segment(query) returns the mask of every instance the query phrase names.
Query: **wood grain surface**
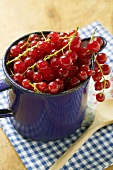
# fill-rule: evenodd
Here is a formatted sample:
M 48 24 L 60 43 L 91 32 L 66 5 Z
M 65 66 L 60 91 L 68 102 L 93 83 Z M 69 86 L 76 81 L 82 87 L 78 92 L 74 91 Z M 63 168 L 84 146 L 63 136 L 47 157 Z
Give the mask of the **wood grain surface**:
M 38 31 L 47 30 L 64 31 L 68 31 L 77 27 L 77 26 L 82 27 L 95 21 L 99 21 L 112 35 L 113 33 L 113 0 L 53 0 L 15 0 L 0 0 L 0 57 L 2 58 L 6 49 L 14 40 L 27 33 Z M 25 166 L 24 166 L 16 152 L 0 127 L 0 170 L 26 170 Z M 113 166 L 110 167 L 105 170 L 113 170 Z

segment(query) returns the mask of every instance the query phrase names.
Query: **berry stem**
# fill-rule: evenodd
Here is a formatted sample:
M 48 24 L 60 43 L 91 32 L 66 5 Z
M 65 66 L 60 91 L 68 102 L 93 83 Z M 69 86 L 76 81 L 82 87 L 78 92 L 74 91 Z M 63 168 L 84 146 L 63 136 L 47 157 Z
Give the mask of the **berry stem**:
M 95 28 L 94 32 L 93 32 L 90 40 L 91 42 L 94 38 L 94 36 L 96 32 L 97 28 Z
M 41 30 L 41 34 L 45 41 L 47 41 L 47 40 L 42 31 Z
M 40 92 L 36 87 L 36 85 L 29 82 L 29 84 L 33 87 L 35 92 Z
M 101 66 L 96 59 L 95 54 L 94 56 L 95 62 L 96 62 L 102 74 L 103 80 L 104 80 L 104 84 L 103 93 L 106 86 L 106 81 L 102 70 Z

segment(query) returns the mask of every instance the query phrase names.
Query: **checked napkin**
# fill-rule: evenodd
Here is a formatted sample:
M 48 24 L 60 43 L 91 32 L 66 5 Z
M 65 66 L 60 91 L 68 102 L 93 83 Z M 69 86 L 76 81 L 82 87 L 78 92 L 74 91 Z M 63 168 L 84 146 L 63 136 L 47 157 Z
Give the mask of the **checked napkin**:
M 0 119 L 0 124 L 3 130 L 9 139 L 11 143 L 23 162 L 27 169 L 28 170 L 48 170 L 51 165 L 68 149 L 71 145 L 86 129 L 91 123 L 94 117 L 94 110 L 97 104 L 96 100 L 95 99 L 95 91 L 91 88 L 89 88 L 89 92 L 88 101 L 85 113 L 85 118 L 82 127 L 75 132 L 75 133 L 64 139 L 51 142 L 39 142 L 24 138 L 19 134 L 17 132 L 13 127 L 11 123 L 9 118 L 4 118 Z M 113 125 L 107 125 L 109 126 L 103 128 L 99 130 L 93 135 L 90 138 L 73 156 L 61 169 L 62 170 L 102 170 L 106 167 L 112 164 L 113 164 Z M 112 66 L 113 68 L 113 36 L 98 22 L 93 22 L 93 23 L 79 30 L 79 32 L 82 38 L 91 37 L 92 32 L 97 28 L 96 35 L 103 36 L 107 41 L 107 47 L 102 51 L 107 54 L 108 58 L 108 62 L 111 68 Z M 8 104 L 7 93 L 7 91 L 5 91 L 0 93 L 0 109 L 7 108 Z M 112 73 L 109 78 L 110 78 L 111 82 L 111 88 L 108 90 L 106 90 L 106 97 L 113 97 L 113 80 Z M 2 61 L 0 59 L 0 78 L 4 78 L 3 70 L 1 69 L 1 65 Z M 91 81 L 90 84 L 92 88 L 92 81 Z

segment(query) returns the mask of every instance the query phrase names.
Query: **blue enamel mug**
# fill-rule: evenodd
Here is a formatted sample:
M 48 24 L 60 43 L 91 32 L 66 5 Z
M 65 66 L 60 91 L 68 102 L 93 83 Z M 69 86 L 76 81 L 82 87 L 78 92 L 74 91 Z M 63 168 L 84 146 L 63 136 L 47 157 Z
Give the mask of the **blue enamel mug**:
M 20 38 L 11 44 L 7 50 L 4 56 L 3 61 L 3 70 L 5 74 L 5 79 L 0 80 L 0 91 L 8 90 L 9 106 L 9 108 L 0 110 L 0 118 L 10 117 L 9 118 L 12 124 L 17 131 L 19 133 L 24 137 L 26 137 L 33 140 L 42 141 L 51 141 L 60 139 L 64 138 L 73 133 L 79 128 L 80 128 L 84 118 L 84 113 L 86 108 L 88 92 L 88 86 L 90 78 L 89 78 L 77 88 L 65 91 L 55 95 L 43 93 L 37 93 L 26 89 L 21 86 L 15 82 L 13 80 L 10 76 L 7 70 L 6 65 L 8 58 L 9 51 L 11 47 L 12 46 L 16 44 L 21 40 L 27 38 L 31 33 L 29 34 L 24 36 Z M 102 36 L 103 44 L 101 50 L 105 47 L 107 43 L 105 39 Z M 82 40 L 84 44 L 88 42 L 91 38 L 87 38 Z M 93 67 L 93 61 L 92 63 L 92 69 Z

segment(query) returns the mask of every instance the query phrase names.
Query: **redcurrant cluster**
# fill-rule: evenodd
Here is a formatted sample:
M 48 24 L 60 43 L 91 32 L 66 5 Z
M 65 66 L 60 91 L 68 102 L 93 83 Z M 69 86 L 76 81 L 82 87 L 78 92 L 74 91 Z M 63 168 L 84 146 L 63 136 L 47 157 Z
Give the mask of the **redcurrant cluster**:
M 95 90 L 101 90 L 109 87 L 110 85 L 109 80 L 106 80 L 104 75 L 109 75 L 110 71 L 109 65 L 105 64 L 107 57 L 105 53 L 100 53 L 94 56 L 99 51 L 103 44 L 102 38 L 92 36 L 92 37 L 85 47 L 83 46 L 82 41 L 78 32 L 78 30 L 73 30 L 67 33 L 63 32 L 64 33 L 52 32 L 46 33 L 42 32 L 39 34 L 33 33 L 29 35 L 27 39 L 23 39 L 16 44 L 11 47 L 10 50 L 9 58 L 6 64 L 11 76 L 15 82 L 27 89 L 37 92 L 56 94 L 77 87 L 91 76 L 95 82 Z M 96 99 L 99 101 L 103 101 L 105 97 L 103 92 L 96 94 Z M 95 68 L 96 69 L 92 70 L 92 59 L 95 59 Z

